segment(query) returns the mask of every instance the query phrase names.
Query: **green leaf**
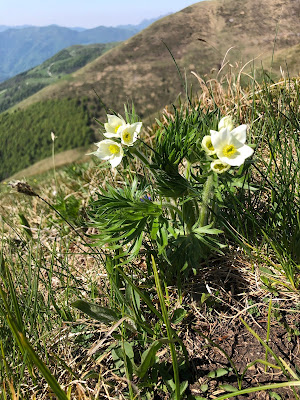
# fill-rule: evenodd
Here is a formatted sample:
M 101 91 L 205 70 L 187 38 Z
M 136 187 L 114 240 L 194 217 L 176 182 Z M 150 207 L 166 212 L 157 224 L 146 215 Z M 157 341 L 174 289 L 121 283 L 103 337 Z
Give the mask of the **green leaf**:
M 28 354 L 34 363 L 42 374 L 53 391 L 59 400 L 68 400 L 67 396 L 55 378 L 44 363 L 38 356 L 27 339 L 23 334 L 23 333 L 19 331 L 17 326 L 13 320 L 8 316 L 8 322 L 14 333 L 18 337 L 21 344 L 24 349 Z
M 6 268 L 6 272 L 5 272 L 7 279 L 9 287 L 10 296 L 14 307 L 14 309 L 16 316 L 16 321 L 20 330 L 23 332 L 25 331 L 24 322 L 23 324 L 21 309 L 20 309 L 17 297 L 16 287 L 14 283 L 10 272 L 8 266 L 4 264 Z
M 134 246 L 131 248 L 130 249 L 130 250 L 132 254 L 132 255 L 136 255 L 138 254 L 141 247 L 142 246 L 143 232 L 141 232 L 139 236 L 135 242 Z
M 163 318 L 166 328 L 169 341 L 169 345 L 171 354 L 174 376 L 175 388 L 175 398 L 180 400 L 180 386 L 179 369 L 178 360 L 176 354 L 176 350 L 174 342 L 174 332 L 171 327 L 168 315 L 167 307 L 166 306 L 165 299 L 163 294 L 159 276 L 154 257 L 155 256 L 151 255 L 153 271 L 155 280 L 156 288 L 160 304 Z
M 300 386 L 300 381 L 287 381 L 289 382 L 284 382 L 259 386 L 256 386 L 249 388 L 241 390 L 236 390 L 236 391 L 231 393 L 231 394 L 228 393 L 224 395 L 218 396 L 220 397 L 215 398 L 215 400 L 226 400 L 230 398 L 235 397 L 239 395 L 243 395 L 248 393 L 252 393 L 260 391 L 263 391 L 285 387 L 289 387 Z
M 30 238 L 32 238 L 32 233 L 29 222 L 23 214 L 19 213 L 19 219 L 23 229 L 26 235 Z
M 188 312 L 184 309 L 182 308 L 177 308 L 174 312 L 171 321 L 171 323 L 176 324 L 180 323 L 185 317 L 187 313 Z
M 270 398 L 273 399 L 278 400 L 282 400 L 282 397 L 278 394 L 272 391 L 270 393 L 269 391 Z
M 201 294 L 200 305 L 203 305 L 206 301 L 208 299 L 212 296 L 211 295 L 210 293 L 203 293 Z
M 201 390 L 204 394 L 208 389 L 208 384 L 202 384 L 200 387 Z
M 233 386 L 228 384 L 223 384 L 225 385 L 220 385 L 219 387 L 224 390 L 228 392 L 233 393 L 238 391 L 238 389 Z
M 219 368 L 219 369 L 212 371 L 210 371 L 207 375 L 207 377 L 212 378 L 220 377 L 226 375 L 230 372 L 231 372 L 232 369 L 230 368 Z
M 274 275 L 272 276 L 276 275 L 275 276 L 277 275 L 270 269 L 262 266 L 259 266 L 260 271 L 269 275 Z
M 224 232 L 220 230 L 215 228 L 212 228 L 213 223 L 211 223 L 211 224 L 200 227 L 193 227 L 193 233 L 200 234 L 205 234 L 216 235 L 221 233 Z
M 150 367 L 152 367 L 155 361 L 155 356 L 157 352 L 161 347 L 163 345 L 163 341 L 161 340 L 157 340 L 152 343 L 148 349 L 144 351 L 141 357 L 141 365 L 137 368 L 136 369 L 136 374 L 139 378 L 143 378 L 146 373 Z
M 86 301 L 81 300 L 77 300 L 71 304 L 71 306 L 83 312 L 92 318 L 97 320 L 106 324 L 110 324 L 110 323 L 119 321 L 121 317 L 117 315 L 117 313 L 111 309 L 109 308 L 100 306 L 96 304 L 86 302 Z
M 159 227 L 159 218 L 157 217 L 153 220 L 152 225 L 152 227 L 150 235 L 152 240 L 155 240 L 156 238 Z
M 188 386 L 188 381 L 185 381 L 181 383 L 180 386 L 180 396 L 184 396 L 183 395 L 186 390 Z
M 124 342 L 123 344 L 123 348 L 126 355 L 127 355 L 129 359 L 133 360 L 134 358 L 133 346 L 132 344 L 128 342 Z
M 262 275 L 261 274 L 260 278 L 263 283 L 267 286 L 271 285 L 270 284 L 270 282 L 268 278 Z
M 162 316 L 156 309 L 153 305 L 151 300 L 147 292 L 140 290 L 132 281 L 123 271 L 121 268 L 117 267 L 116 268 L 119 273 L 123 278 L 133 289 L 133 290 L 137 292 L 141 298 L 147 305 L 152 312 L 161 320 L 163 320 L 163 318 Z

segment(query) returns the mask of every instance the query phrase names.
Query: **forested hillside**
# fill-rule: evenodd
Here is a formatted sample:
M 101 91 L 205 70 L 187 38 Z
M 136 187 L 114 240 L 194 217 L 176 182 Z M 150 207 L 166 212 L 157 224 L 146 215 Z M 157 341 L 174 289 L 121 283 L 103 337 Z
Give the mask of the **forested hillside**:
M 55 141 L 55 149 L 57 152 L 86 145 L 94 141 L 94 130 L 92 129 L 93 115 L 89 109 L 88 104 L 88 99 L 69 99 L 49 100 L 42 103 L 37 103 L 29 107 L 25 110 L 19 110 L 12 113 L 4 113 L 0 115 L 0 124 L 1 128 L 0 141 L 0 180 L 12 175 L 13 173 L 26 167 L 35 162 L 51 155 L 53 143 L 51 137 L 51 131 L 58 137 Z M 98 107 L 98 103 L 94 103 L 94 111 Z

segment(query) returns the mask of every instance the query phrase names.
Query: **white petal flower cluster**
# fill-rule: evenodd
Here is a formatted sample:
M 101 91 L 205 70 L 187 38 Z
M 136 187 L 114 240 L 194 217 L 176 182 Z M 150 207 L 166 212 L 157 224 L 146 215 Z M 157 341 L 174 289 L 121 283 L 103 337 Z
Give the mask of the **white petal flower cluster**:
M 247 125 L 241 125 L 233 129 L 233 122 L 230 116 L 226 116 L 220 120 L 218 127 L 219 131 L 210 130 L 211 135 L 204 136 L 202 143 L 202 147 L 208 155 L 216 155 L 217 159 L 211 162 L 211 169 L 217 173 L 222 173 L 228 170 L 232 166 L 240 166 L 244 163 L 246 158 L 250 157 L 253 153 L 253 149 L 244 143 L 246 142 Z
M 121 116 L 111 115 L 107 115 L 108 122 L 104 124 L 105 131 L 104 135 L 107 139 L 103 140 L 95 145 L 99 147 L 95 152 L 91 153 L 103 160 L 108 160 L 113 168 L 120 164 L 124 153 L 122 145 L 129 146 L 133 146 L 133 145 L 137 139 L 142 127 L 142 122 L 138 122 L 131 124 L 127 123 Z M 120 140 L 121 144 L 117 141 Z

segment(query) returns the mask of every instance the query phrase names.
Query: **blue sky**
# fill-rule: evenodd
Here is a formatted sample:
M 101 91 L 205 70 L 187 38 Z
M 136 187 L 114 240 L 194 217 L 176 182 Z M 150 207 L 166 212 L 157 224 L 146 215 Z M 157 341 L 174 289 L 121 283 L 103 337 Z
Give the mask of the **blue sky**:
M 0 25 L 22 25 L 26 24 L 30 25 L 43 26 L 53 24 L 70 27 L 81 27 L 90 28 L 102 25 L 107 26 L 111 26 L 131 24 L 137 24 L 144 19 L 148 19 L 156 17 L 172 12 L 178 11 L 198 1 L 196 0 L 93 0 L 0 0 L 1 4 L 0 9 Z

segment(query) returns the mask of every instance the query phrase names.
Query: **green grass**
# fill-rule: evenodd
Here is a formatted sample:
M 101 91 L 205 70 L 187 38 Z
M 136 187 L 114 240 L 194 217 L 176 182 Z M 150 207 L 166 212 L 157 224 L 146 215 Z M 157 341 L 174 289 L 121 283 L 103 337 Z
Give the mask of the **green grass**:
M 299 399 L 300 371 L 296 352 L 281 351 L 280 346 L 296 346 L 300 328 L 299 319 L 299 179 L 299 79 L 284 80 L 275 84 L 266 76 L 261 86 L 252 85 L 246 94 L 238 85 L 228 86 L 232 75 L 214 92 L 208 82 L 199 95 L 200 101 L 206 98 L 205 107 L 198 108 L 198 100 L 164 114 L 150 132 L 143 129 L 142 140 L 128 150 L 116 175 L 97 159 L 56 169 L 29 179 L 34 191 L 21 184 L 13 189 L 6 185 L 0 187 L 2 234 L 0 273 L 1 290 L 0 311 L 0 399 L 26 398 L 42 398 L 49 390 L 58 399 L 184 399 L 191 400 L 241 398 L 245 393 L 255 397 L 263 390 L 276 399 Z M 202 138 L 215 128 L 222 114 L 232 114 L 236 124 L 248 123 L 247 142 L 255 148 L 254 155 L 240 167 L 218 176 L 212 174 L 201 146 Z M 252 349 L 243 354 L 245 346 Z

